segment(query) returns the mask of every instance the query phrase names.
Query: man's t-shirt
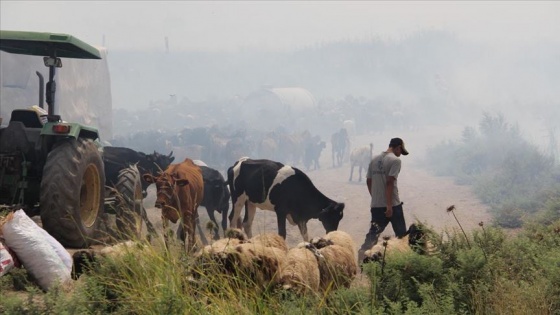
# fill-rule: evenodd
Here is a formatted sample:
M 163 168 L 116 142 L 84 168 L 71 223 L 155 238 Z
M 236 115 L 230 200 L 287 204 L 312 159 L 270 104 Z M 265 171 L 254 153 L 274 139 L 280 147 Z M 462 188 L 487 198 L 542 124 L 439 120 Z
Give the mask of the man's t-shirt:
M 370 163 L 367 174 L 367 178 L 371 178 L 372 182 L 371 195 L 372 195 L 371 204 L 371 208 L 386 207 L 387 205 L 385 193 L 386 194 L 387 176 L 391 176 L 395 177 L 392 200 L 392 206 L 400 205 L 400 201 L 397 184 L 397 180 L 401 167 L 401 160 L 392 153 L 382 152 L 381 154 L 374 157 Z

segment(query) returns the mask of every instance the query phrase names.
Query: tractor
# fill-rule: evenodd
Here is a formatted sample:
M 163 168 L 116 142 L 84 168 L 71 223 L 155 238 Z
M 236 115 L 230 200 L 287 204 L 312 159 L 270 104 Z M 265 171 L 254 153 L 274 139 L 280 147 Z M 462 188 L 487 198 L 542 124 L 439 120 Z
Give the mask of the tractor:
M 118 234 L 127 238 L 140 237 L 142 226 L 142 192 L 139 172 L 135 166 L 124 168 L 119 174 L 118 183 L 112 187 L 105 186 L 103 150 L 97 129 L 77 123 L 66 122 L 57 113 L 55 105 L 56 84 L 55 80 L 56 70 L 62 67 L 62 58 L 101 59 L 99 50 L 71 35 L 39 32 L 7 31 L 1 30 L 0 35 L 0 50 L 10 53 L 43 57 L 44 64 L 49 70 L 49 78 L 44 87 L 47 111 L 42 103 L 44 84 L 40 84 L 39 105 L 30 108 L 13 110 L 7 126 L 0 127 L 0 205 L 12 210 L 22 208 L 30 217 L 40 215 L 42 227 L 65 247 L 82 248 L 99 242 L 102 222 L 107 223 L 108 214 L 115 214 Z

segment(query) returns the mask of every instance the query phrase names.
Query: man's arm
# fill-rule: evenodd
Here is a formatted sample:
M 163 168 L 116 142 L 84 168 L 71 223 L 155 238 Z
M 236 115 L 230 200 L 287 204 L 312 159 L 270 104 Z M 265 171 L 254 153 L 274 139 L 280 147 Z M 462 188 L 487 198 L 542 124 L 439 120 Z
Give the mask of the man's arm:
M 387 204 L 385 213 L 388 218 L 392 217 L 392 200 L 395 177 L 391 176 L 387 176 L 386 189 L 385 194 L 386 192 L 386 202 Z
M 371 197 L 372 195 L 372 189 L 371 191 L 372 185 L 372 180 L 371 178 L 367 178 L 366 181 L 367 186 L 368 190 L 368 192 L 370 195 Z

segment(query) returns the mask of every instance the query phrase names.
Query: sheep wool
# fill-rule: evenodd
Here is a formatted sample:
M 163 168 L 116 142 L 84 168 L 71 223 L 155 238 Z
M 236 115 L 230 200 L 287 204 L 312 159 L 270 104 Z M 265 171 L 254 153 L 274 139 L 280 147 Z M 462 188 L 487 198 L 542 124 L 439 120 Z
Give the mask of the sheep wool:
M 276 233 L 263 233 L 265 234 L 260 234 L 250 239 L 249 242 L 251 243 L 260 245 L 264 247 L 274 247 L 282 250 L 286 253 L 288 251 L 288 247 L 283 237 L 282 237 Z
M 345 247 L 336 244 L 334 245 L 330 245 L 318 250 L 324 258 L 319 259 L 320 281 L 320 288 L 324 291 L 330 288 L 335 290 L 342 287 L 348 288 L 357 274 L 358 266 L 355 255 Z
M 371 261 L 378 261 L 382 260 L 384 254 L 389 255 L 393 253 L 402 253 L 411 252 L 412 250 L 409 244 L 409 236 L 407 235 L 402 238 L 392 238 L 386 241 L 387 242 L 386 250 L 383 244 L 385 241 L 383 241 L 375 245 L 364 253 L 364 263 Z
M 351 254 L 355 257 L 357 256 L 356 245 L 349 233 L 343 231 L 337 230 L 333 231 L 332 231 L 325 235 L 325 239 L 332 242 L 332 244 L 341 246 L 342 247 L 348 250 L 350 250 Z
M 244 243 L 236 247 L 234 252 L 229 253 L 237 265 L 237 272 L 241 275 L 246 275 L 251 277 L 256 283 L 262 287 L 266 287 L 277 276 L 280 265 L 286 257 L 286 252 L 281 249 L 273 247 L 268 247 L 252 243 Z
M 278 277 L 278 283 L 284 290 L 293 290 L 299 293 L 314 292 L 318 291 L 320 283 L 320 274 L 318 260 L 314 253 L 309 249 L 304 246 L 299 246 L 289 250 L 286 257 L 280 266 L 280 271 Z

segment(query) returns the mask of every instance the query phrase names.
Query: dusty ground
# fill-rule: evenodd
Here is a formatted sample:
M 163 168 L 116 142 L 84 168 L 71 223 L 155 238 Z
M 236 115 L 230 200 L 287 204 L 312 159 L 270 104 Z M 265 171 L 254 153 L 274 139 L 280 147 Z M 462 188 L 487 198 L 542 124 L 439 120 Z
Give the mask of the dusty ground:
M 476 229 L 480 221 L 489 222 L 490 218 L 486 206 L 480 203 L 469 186 L 460 186 L 455 184 L 452 178 L 434 176 L 420 166 L 427 149 L 443 139 L 454 139 L 461 133 L 459 128 L 445 128 L 445 134 L 440 127 L 436 128 L 398 134 L 365 135 L 353 138 L 352 147 L 374 143 L 374 154 L 385 150 L 391 137 L 399 136 L 404 139 L 410 155 L 401 157 L 403 164 L 398 183 L 401 198 L 404 203 L 405 217 L 408 225 L 416 220 L 426 223 L 438 231 L 448 228 L 458 228 L 457 223 L 451 214 L 446 213 L 447 206 L 456 205 L 455 213 L 465 230 Z M 365 172 L 361 182 L 357 182 L 357 169 L 354 170 L 354 181 L 349 183 L 350 166 L 348 161 L 341 168 L 332 168 L 330 143 L 323 152 L 321 159 L 322 169 L 315 171 L 306 172 L 319 190 L 331 199 L 345 203 L 344 217 L 340 224 L 339 229 L 350 233 L 359 248 L 369 227 L 370 216 L 369 211 L 370 200 L 365 183 Z M 277 231 L 276 217 L 273 212 L 258 210 L 253 227 L 253 234 Z M 154 187 L 150 187 L 150 194 L 144 201 L 151 221 L 161 230 L 160 210 L 153 208 L 154 200 Z M 308 224 L 310 237 L 323 236 L 325 232 L 319 220 L 311 220 Z M 302 241 L 297 227 L 288 225 L 288 244 L 293 246 Z M 200 209 L 201 224 L 203 228 L 208 220 L 205 209 Z M 395 235 L 390 224 L 382 235 Z

